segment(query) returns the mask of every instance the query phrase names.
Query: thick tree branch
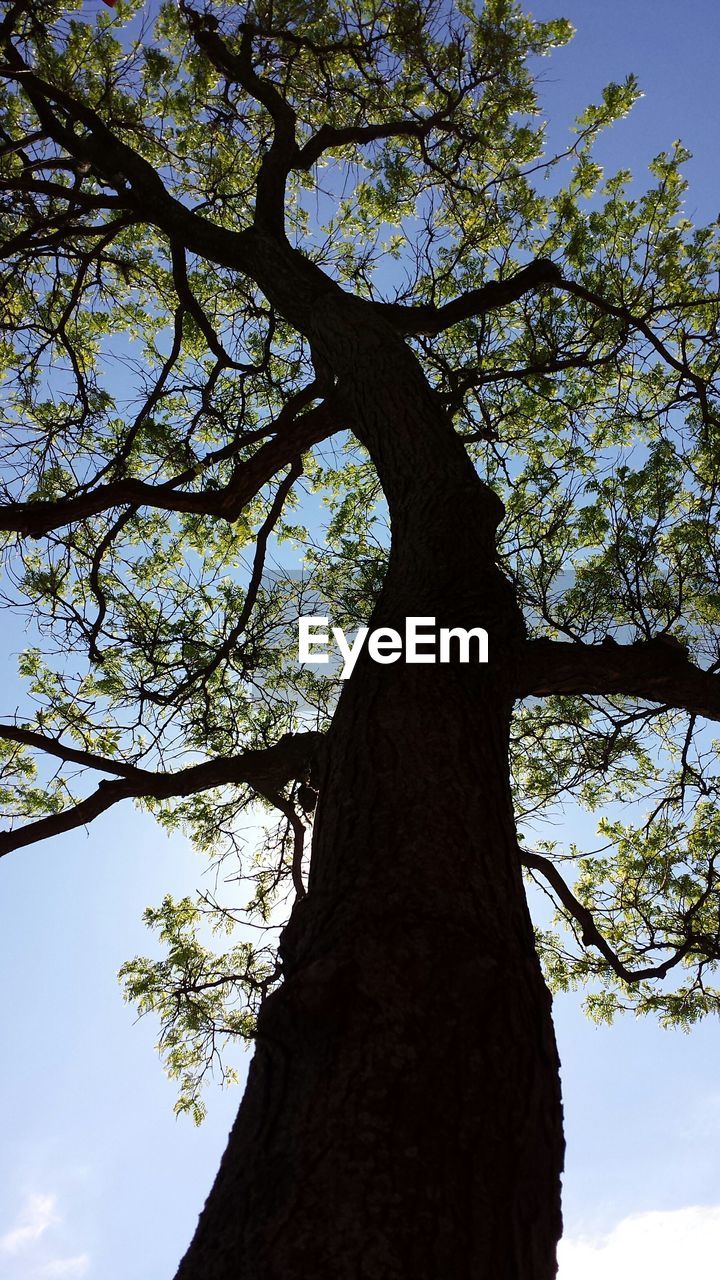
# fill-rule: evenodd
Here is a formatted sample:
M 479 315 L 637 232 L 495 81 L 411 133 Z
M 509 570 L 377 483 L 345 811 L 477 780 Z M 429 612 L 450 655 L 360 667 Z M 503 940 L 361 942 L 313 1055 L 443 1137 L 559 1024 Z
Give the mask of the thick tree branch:
M 327 150 L 350 145 L 367 145 L 373 142 L 398 137 L 413 137 L 422 141 L 435 128 L 449 128 L 449 118 L 455 105 L 454 103 L 426 117 L 399 119 L 361 125 L 338 127 L 325 124 L 298 150 L 294 168 L 309 170 Z
M 412 336 L 434 336 L 463 320 L 506 306 L 543 285 L 556 288 L 594 307 L 601 313 L 621 321 L 626 331 L 634 331 L 641 334 L 667 365 L 678 373 L 692 388 L 698 399 L 705 425 L 717 420 L 711 411 L 706 380 L 694 371 L 684 356 L 679 357 L 655 332 L 647 317 L 635 314 L 627 306 L 614 303 L 576 282 L 565 279 L 559 267 L 549 259 L 538 259 L 506 280 L 489 283 L 476 290 L 472 290 L 439 307 L 431 305 L 375 304 L 377 308 L 401 334 Z M 557 362 L 556 370 L 582 365 L 582 358 L 575 361 Z M 547 371 L 556 371 L 552 364 Z
M 75 764 L 101 772 L 105 772 L 124 777 L 132 777 L 137 771 L 134 766 L 81 749 L 75 748 L 45 734 L 16 725 L 0 724 L 0 739 L 10 741 L 42 751 L 66 762 Z
M 339 402 L 331 395 L 318 405 L 301 414 L 297 412 L 318 393 L 318 382 L 313 382 L 309 387 L 299 390 L 280 412 L 274 425 L 277 432 L 249 459 L 238 463 L 225 489 L 219 492 L 221 503 L 218 513 L 230 521 L 237 519 L 243 508 L 279 471 L 292 464 L 312 447 L 343 429 L 342 411 Z M 257 481 L 261 475 L 265 477 L 258 486 Z
M 89 797 L 62 811 L 26 824 L 14 830 L 0 833 L 0 855 L 87 824 L 119 801 L 130 798 L 172 799 L 189 796 L 218 786 L 247 784 L 262 797 L 273 797 L 289 782 L 305 775 L 323 739 L 323 734 L 309 731 L 296 734 L 286 734 L 273 747 L 247 751 L 238 756 L 212 759 L 174 772 L 155 772 L 132 766 L 125 766 L 125 776 L 115 781 L 103 781 Z M 65 748 L 54 739 L 20 730 L 13 735 L 6 734 L 62 758 L 84 764 L 100 772 L 118 771 L 113 761 Z
M 30 178 L 24 175 L 0 180 L 0 192 L 12 191 L 35 195 L 41 195 L 53 199 L 61 199 L 68 202 L 74 214 L 100 210 L 122 208 L 123 204 L 118 198 L 107 195 L 93 195 L 83 191 L 77 186 L 71 187 L 45 180 Z
M 415 306 L 391 303 L 376 303 L 376 309 L 401 333 L 410 336 L 434 336 L 460 321 L 509 305 L 530 292 L 547 285 L 555 286 L 562 282 L 562 275 L 557 265 L 548 259 L 537 259 L 505 280 L 489 282 L 480 288 L 471 290 L 439 307 L 429 304 Z
M 518 697 L 558 694 L 626 695 L 684 710 L 711 720 L 720 720 L 720 675 L 700 669 L 690 662 L 686 650 L 671 638 L 657 637 L 651 640 L 629 645 L 610 643 L 595 645 L 575 644 L 542 639 L 527 641 L 519 652 L 518 675 Z
M 598 929 L 591 911 L 580 902 L 563 879 L 554 863 L 550 859 L 519 846 L 520 859 L 524 866 L 541 874 L 554 890 L 559 900 L 568 913 L 580 926 L 583 946 L 595 946 L 617 976 L 630 985 L 656 978 L 664 978 L 670 970 L 680 963 L 700 939 L 695 939 L 690 929 L 692 919 L 707 900 L 714 885 L 713 867 L 711 865 L 707 888 L 690 910 L 685 915 L 684 924 L 688 930 L 687 936 L 665 961 L 638 970 L 628 969 Z
M 256 28 L 242 22 L 239 29 L 241 34 L 239 50 L 235 51 L 216 33 L 217 21 L 199 12 L 181 0 L 180 6 L 195 41 L 205 54 L 213 67 L 229 82 L 239 84 L 251 97 L 268 111 L 273 123 L 272 142 L 261 162 L 257 185 L 255 225 L 264 226 L 284 238 L 285 189 L 287 177 L 297 152 L 295 137 L 296 118 L 294 109 L 272 81 L 257 74 L 253 65 L 252 40 Z
M 38 538 L 49 532 L 120 506 L 146 507 L 170 511 L 219 516 L 229 521 L 236 520 L 244 507 L 281 470 L 290 465 L 311 447 L 342 429 L 336 405 L 328 400 L 295 417 L 299 402 L 295 399 L 279 413 L 275 425 L 278 432 L 249 458 L 238 463 L 227 486 L 219 490 L 189 491 L 176 488 L 177 479 L 155 485 L 138 479 L 122 479 L 102 485 L 83 493 L 52 501 L 11 503 L 0 506 L 0 531 L 16 533 L 24 537 Z M 244 443 L 241 437 L 238 448 Z

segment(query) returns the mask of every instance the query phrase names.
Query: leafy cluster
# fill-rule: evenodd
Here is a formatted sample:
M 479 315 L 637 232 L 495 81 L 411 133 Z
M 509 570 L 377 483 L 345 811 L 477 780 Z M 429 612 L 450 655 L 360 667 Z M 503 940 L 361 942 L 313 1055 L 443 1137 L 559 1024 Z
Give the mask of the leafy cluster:
M 140 1015 L 151 1012 L 159 1017 L 162 1029 L 158 1047 L 164 1058 L 168 1075 L 179 1082 L 179 1096 L 174 1111 L 188 1114 L 199 1124 L 206 1113 L 201 1091 L 206 1075 L 215 1068 L 223 1084 L 235 1082 L 236 1073 L 226 1062 L 228 1044 L 252 1034 L 256 1008 L 274 974 L 272 952 L 243 941 L 219 954 L 200 943 L 198 933 L 201 917 L 199 906 L 188 897 L 176 902 L 168 894 L 157 909 L 147 908 L 144 923 L 156 931 L 166 953 L 160 963 L 141 958 L 126 962 L 120 971 L 127 999 L 135 1004 Z M 207 905 L 214 933 L 230 934 L 235 924 L 230 913 L 212 905 Z

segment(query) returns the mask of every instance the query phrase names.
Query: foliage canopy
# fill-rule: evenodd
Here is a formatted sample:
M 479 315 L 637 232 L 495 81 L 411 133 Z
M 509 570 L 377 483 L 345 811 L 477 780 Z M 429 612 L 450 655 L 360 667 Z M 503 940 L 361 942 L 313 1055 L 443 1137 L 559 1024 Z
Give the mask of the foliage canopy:
M 271 932 L 291 894 L 303 892 L 302 846 L 312 804 L 312 760 L 337 702 L 338 680 L 296 667 L 292 623 L 321 600 L 344 628 L 367 622 L 385 572 L 389 542 L 387 514 L 374 462 L 350 431 L 335 374 L 314 347 L 304 298 L 289 303 L 256 264 L 257 235 L 288 245 L 289 261 L 316 286 L 315 307 L 335 283 L 364 301 L 406 338 L 479 472 L 506 504 L 498 554 L 536 642 L 533 673 L 514 717 L 512 772 L 523 862 L 552 898 L 555 920 L 537 931 L 546 971 L 555 989 L 584 983 L 595 1017 L 629 1007 L 686 1025 L 719 1004 L 712 977 L 720 952 L 716 864 L 720 777 L 707 721 L 719 717 L 720 608 L 717 225 L 695 228 L 684 214 L 686 150 L 678 143 L 652 161 L 644 190 L 625 172 L 605 174 L 593 157 L 597 137 L 630 110 L 640 91 L 633 77 L 608 87 L 572 126 L 564 152 L 548 154 L 535 83 L 540 60 L 573 34 L 567 21 L 538 23 L 507 1 L 305 0 L 207 7 L 119 0 L 117 10 L 22 0 L 5 8 L 0 96 L 2 503 L 5 603 L 25 616 L 30 642 L 19 662 L 26 700 L 0 724 L 4 852 L 85 823 L 112 804 L 133 797 L 169 829 L 184 828 L 229 881 L 250 880 L 250 915 Z M 130 998 L 160 1014 L 167 1068 L 181 1080 L 180 1106 L 201 1117 L 200 1083 L 226 1036 L 250 1036 L 257 999 L 278 977 L 271 946 L 241 940 L 217 955 L 206 929 L 229 935 L 246 913 L 207 894 L 147 911 L 164 958 L 128 962 L 123 975 Z M 599 815 L 597 848 L 547 841 L 542 821 L 562 806 Z M 244 814 L 258 800 L 281 815 L 260 850 L 243 846 Z M 554 674 L 559 640 L 597 668 L 594 680 Z M 656 681 L 624 677 L 628 661 Z

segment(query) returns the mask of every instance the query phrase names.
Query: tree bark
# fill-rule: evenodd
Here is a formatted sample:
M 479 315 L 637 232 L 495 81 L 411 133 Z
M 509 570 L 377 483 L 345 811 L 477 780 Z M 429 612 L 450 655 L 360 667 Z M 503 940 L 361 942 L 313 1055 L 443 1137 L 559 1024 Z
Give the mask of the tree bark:
M 364 655 L 345 687 L 331 728 L 315 826 L 308 896 L 296 906 L 282 939 L 283 983 L 264 1003 L 246 1092 L 217 1179 L 176 1280 L 552 1280 L 560 1228 L 559 1185 L 563 1151 L 558 1066 L 548 995 L 540 973 L 522 883 L 509 784 L 509 722 L 517 679 L 511 656 L 523 625 L 510 588 L 494 563 L 494 534 L 502 509 L 498 499 L 481 483 L 408 348 L 375 323 L 366 325 L 362 304 L 335 305 L 334 294 L 312 336 L 337 373 L 355 430 L 378 467 L 392 518 L 392 548 L 387 576 L 371 625 L 403 627 L 407 615 L 435 616 L 438 626 L 485 626 L 489 634 L 489 665 L 377 665 Z

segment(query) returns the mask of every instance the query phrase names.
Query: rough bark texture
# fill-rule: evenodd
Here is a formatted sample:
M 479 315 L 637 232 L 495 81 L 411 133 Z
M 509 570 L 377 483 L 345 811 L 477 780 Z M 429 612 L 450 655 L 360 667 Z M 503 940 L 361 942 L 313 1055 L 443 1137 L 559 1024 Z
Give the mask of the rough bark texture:
M 216 1181 L 178 1280 L 552 1280 L 560 1226 L 559 1185 L 563 1149 L 557 1059 L 547 993 L 539 969 L 521 879 L 508 777 L 508 730 L 516 676 L 509 664 L 522 624 L 508 585 L 494 564 L 494 533 L 502 509 L 496 497 L 480 482 L 409 350 L 376 322 L 366 327 L 363 306 L 331 295 L 313 324 L 315 344 L 338 376 L 353 427 L 374 458 L 392 513 L 392 550 L 387 579 L 372 625 L 403 625 L 408 614 L 435 616 L 439 625 L 484 625 L 489 633 L 489 666 L 378 665 L 362 658 L 343 692 L 330 734 L 317 814 L 308 896 L 297 905 L 282 940 L 285 982 L 264 1004 L 247 1090 Z

